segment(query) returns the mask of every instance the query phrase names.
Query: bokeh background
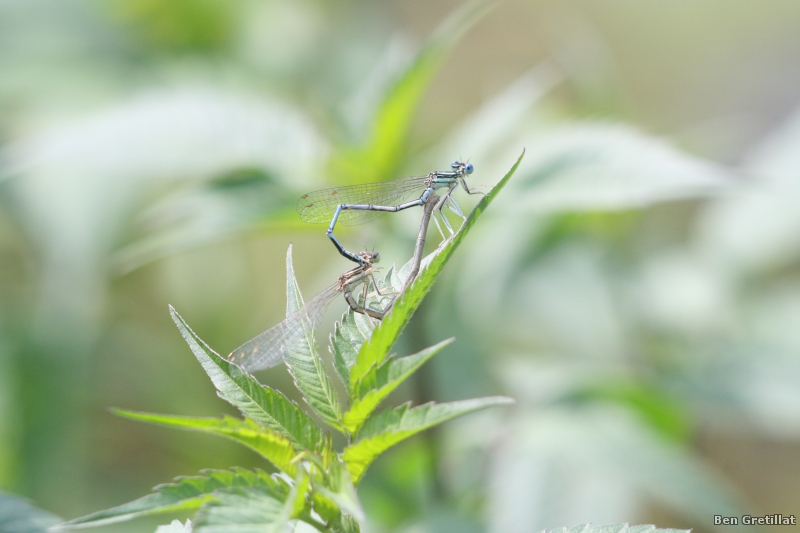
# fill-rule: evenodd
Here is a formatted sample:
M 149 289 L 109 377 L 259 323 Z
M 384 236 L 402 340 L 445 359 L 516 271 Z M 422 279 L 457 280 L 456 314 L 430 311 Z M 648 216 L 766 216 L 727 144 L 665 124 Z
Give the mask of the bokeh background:
M 224 441 L 115 419 L 106 407 L 206 416 L 233 412 L 220 400 L 168 317 L 171 303 L 209 344 L 224 354 L 282 318 L 285 256 L 291 241 L 300 285 L 310 297 L 350 265 L 328 244 L 323 227 L 302 224 L 293 210 L 296 197 L 312 189 L 427 173 L 461 157 L 475 164 L 474 184 L 492 185 L 527 148 L 521 169 L 456 254 L 396 348 L 403 355 L 453 335 L 459 339 L 391 399 L 420 402 L 501 393 L 517 398 L 515 407 L 472 415 L 395 448 L 372 467 L 359 490 L 375 531 L 529 532 L 581 523 L 643 523 L 713 531 L 713 514 L 800 514 L 800 41 L 800 4 L 793 0 L 507 1 L 490 9 L 454 1 L 396 2 L 285 0 L 0 0 L 0 486 L 68 519 L 137 498 L 156 484 L 206 468 L 263 466 L 254 455 Z M 411 211 L 339 233 L 348 248 L 377 247 L 386 263 L 407 261 L 420 213 Z M 288 393 L 293 388 L 286 372 L 275 368 L 258 377 Z M 109 531 L 152 531 L 159 520 L 105 527 Z M 336 301 L 320 337 L 323 342 L 344 305 Z M 461 192 L 455 195 L 465 209 L 475 203 Z

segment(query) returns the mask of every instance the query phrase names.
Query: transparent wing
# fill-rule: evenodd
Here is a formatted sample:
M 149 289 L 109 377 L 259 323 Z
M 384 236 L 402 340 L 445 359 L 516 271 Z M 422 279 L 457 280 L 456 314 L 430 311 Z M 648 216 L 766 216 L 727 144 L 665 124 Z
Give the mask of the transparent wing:
M 251 372 L 273 367 L 281 363 L 288 352 L 305 340 L 308 332 L 316 330 L 328 305 L 341 291 L 339 284 L 335 283 L 316 295 L 296 312 L 288 316 L 280 323 L 268 329 L 234 350 L 228 355 L 228 360 L 247 372 Z
M 343 204 L 368 204 L 390 206 L 397 205 L 409 199 L 414 195 L 421 196 L 425 188 L 424 183 L 428 176 L 414 176 L 386 182 L 362 184 L 314 191 L 300 197 L 296 205 L 296 209 L 303 221 L 313 223 L 329 223 L 338 205 Z M 379 211 L 348 210 L 341 213 L 338 220 L 339 224 L 348 225 L 355 225 L 367 222 L 384 213 Z

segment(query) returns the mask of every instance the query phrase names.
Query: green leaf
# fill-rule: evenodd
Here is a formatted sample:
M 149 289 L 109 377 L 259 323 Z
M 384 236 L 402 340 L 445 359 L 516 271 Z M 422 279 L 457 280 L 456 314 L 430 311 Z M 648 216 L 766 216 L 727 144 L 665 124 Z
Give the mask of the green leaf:
M 657 528 L 653 525 L 644 525 L 630 526 L 627 523 L 623 524 L 594 526 L 590 523 L 572 527 L 564 527 L 547 530 L 543 530 L 539 533 L 688 533 L 692 530 L 672 529 L 661 529 Z
M 232 487 L 274 487 L 278 483 L 261 470 L 251 471 L 240 468 L 229 470 L 203 470 L 201 476 L 183 477 L 176 478 L 173 483 L 159 485 L 154 488 L 154 493 L 125 504 L 69 521 L 59 525 L 59 529 L 75 529 L 112 524 L 154 514 L 182 510 L 191 510 L 199 508 L 206 502 L 213 500 L 219 490 Z
M 340 149 L 330 163 L 334 177 L 342 184 L 380 181 L 395 172 L 401 161 L 415 113 L 423 95 L 445 59 L 468 29 L 487 13 L 493 6 L 484 1 L 472 1 L 464 4 L 442 23 L 429 41 L 419 53 L 412 64 L 391 89 L 382 103 L 372 126 L 368 142 L 362 147 Z
M 341 411 L 335 389 L 317 349 L 313 325 L 308 321 L 304 320 L 304 342 L 295 343 L 288 347 L 285 357 L 285 361 L 297 387 L 303 394 L 306 401 L 328 424 L 337 429 L 341 430 L 340 420 L 341 416 Z M 304 304 L 300 290 L 295 279 L 292 261 L 292 248 L 290 244 L 287 254 L 286 262 L 287 274 L 287 316 L 301 309 Z
M 244 415 L 286 437 L 298 451 L 308 450 L 314 451 L 326 441 L 314 421 L 293 402 L 277 391 L 263 386 L 254 378 L 248 374 L 234 376 L 231 371 L 234 366 L 215 352 L 197 336 L 174 309 L 170 305 L 170 313 L 182 335 L 218 390 L 218 395 L 242 411 Z
M 220 435 L 245 445 L 261 455 L 282 471 L 293 477 L 296 473 L 296 467 L 292 460 L 297 456 L 297 452 L 287 438 L 261 426 L 250 419 L 239 420 L 227 416 L 222 419 L 215 418 L 162 415 L 127 411 L 115 409 L 111 411 L 120 416 L 131 419 L 169 427 L 174 427 L 211 433 Z
M 29 500 L 9 494 L 0 493 L 0 531 L 7 533 L 45 533 L 49 527 L 61 521 L 59 517 L 36 507 Z
M 208 503 L 195 517 L 195 533 L 277 533 L 285 531 L 290 520 L 298 517 L 305 508 L 305 500 L 309 485 L 308 476 L 303 476 L 289 488 L 285 483 L 277 483 L 271 486 L 247 487 L 237 487 L 219 491 L 217 499 Z
M 355 389 L 355 384 L 365 376 L 373 366 L 381 364 L 386 359 L 392 346 L 428 291 L 446 263 L 483 212 L 499 193 L 517 169 L 525 154 L 524 149 L 517 161 L 507 173 L 475 207 L 457 232 L 433 258 L 425 269 L 421 271 L 414 283 L 401 295 L 397 298 L 392 310 L 375 329 L 369 341 L 362 345 L 355 364 L 350 370 L 350 389 Z
M 355 318 L 357 314 L 349 307 L 340 320 L 334 326 L 334 330 L 329 339 L 330 341 L 329 349 L 333 359 L 335 368 L 350 392 L 350 369 L 355 363 L 359 350 L 361 346 L 371 334 L 374 327 L 369 329 L 369 335 L 365 335 L 363 331 L 359 328 Z
M 342 457 L 353 480 L 357 484 L 367 468 L 377 456 L 396 444 L 424 430 L 462 415 L 493 406 L 513 404 L 514 399 L 503 397 L 488 397 L 440 404 L 431 403 L 413 408 L 406 404 L 394 409 L 388 409 L 371 418 L 363 428 L 359 436 L 359 440 L 344 449 Z
M 369 416 L 383 399 L 387 397 L 394 389 L 428 360 L 446 346 L 452 343 L 455 339 L 451 338 L 426 349 L 416 354 L 398 359 L 384 361 L 381 365 L 373 366 L 363 379 L 357 383 L 354 390 L 350 408 L 344 415 L 344 426 L 351 433 L 357 433 Z

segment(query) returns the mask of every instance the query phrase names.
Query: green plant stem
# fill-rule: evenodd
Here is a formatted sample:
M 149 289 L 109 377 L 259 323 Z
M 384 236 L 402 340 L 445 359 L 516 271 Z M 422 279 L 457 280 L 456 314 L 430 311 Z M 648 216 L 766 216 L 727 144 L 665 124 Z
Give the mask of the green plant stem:
M 316 520 L 308 513 L 303 513 L 297 518 L 300 520 L 307 523 L 322 533 L 333 533 L 333 531 L 325 524 Z

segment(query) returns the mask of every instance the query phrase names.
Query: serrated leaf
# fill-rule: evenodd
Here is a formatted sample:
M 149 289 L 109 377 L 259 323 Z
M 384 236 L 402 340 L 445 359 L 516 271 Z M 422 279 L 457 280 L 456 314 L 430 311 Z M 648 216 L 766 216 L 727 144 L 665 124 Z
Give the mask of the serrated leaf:
M 308 476 L 303 476 L 289 488 L 283 483 L 260 487 L 239 487 L 219 491 L 217 499 L 208 503 L 195 517 L 195 532 L 200 533 L 278 533 L 286 530 L 290 521 L 301 513 L 305 506 L 305 499 L 309 485 Z
M 350 409 L 343 414 L 344 426 L 351 433 L 357 433 L 369 416 L 383 399 L 387 397 L 395 388 L 427 361 L 446 346 L 452 343 L 456 339 L 450 338 L 413 355 L 393 360 L 388 360 L 379 366 L 373 367 L 356 386 L 353 392 Z
M 170 305 L 170 313 L 182 335 L 218 390 L 218 395 L 239 409 L 246 416 L 286 437 L 298 451 L 308 450 L 313 452 L 326 441 L 314 421 L 295 404 L 279 392 L 263 386 L 254 378 L 247 374 L 232 375 L 232 368 L 237 368 L 216 353 L 196 335 L 177 312 Z
M 303 394 L 305 400 L 328 424 L 337 429 L 341 430 L 340 422 L 341 414 L 338 397 L 322 360 L 318 353 L 313 324 L 308 320 L 303 320 L 304 332 L 303 339 L 288 346 L 284 359 L 296 386 Z M 286 287 L 287 293 L 287 316 L 295 313 L 305 305 L 294 275 L 292 260 L 292 248 L 290 244 L 286 257 L 287 279 Z
M 9 494 L 0 493 L 0 531 L 7 533 L 45 533 L 49 527 L 61 521 L 59 517 L 36 507 L 27 499 Z
M 296 386 L 303 394 L 305 401 L 329 424 L 341 432 L 341 411 L 335 390 L 323 362 L 319 356 L 313 334 L 310 337 L 311 343 L 302 347 L 294 347 L 286 354 L 285 359 Z
M 131 419 L 165 426 L 211 433 L 223 436 L 244 445 L 257 452 L 282 471 L 293 477 L 296 473 L 296 467 L 292 460 L 297 456 L 297 452 L 287 438 L 268 429 L 247 418 L 243 420 L 235 419 L 227 416 L 221 419 L 215 418 L 161 415 L 120 410 L 113 410 L 114 414 Z
M 329 348 L 330 352 L 333 357 L 334 365 L 339 375 L 348 388 L 350 384 L 350 369 L 355 363 L 359 349 L 366 339 L 356 324 L 355 313 L 352 309 L 348 308 L 340 320 L 334 325 L 334 329 L 329 338 L 330 343 Z
M 273 487 L 278 483 L 261 470 L 251 471 L 240 468 L 229 470 L 203 470 L 201 476 L 181 477 L 176 478 L 173 483 L 159 485 L 154 488 L 154 493 L 125 504 L 68 521 L 58 526 L 59 529 L 75 529 L 112 524 L 148 515 L 181 510 L 192 510 L 201 507 L 204 503 L 212 500 L 220 489 L 234 487 Z
M 424 430 L 462 415 L 493 406 L 513 404 L 514 399 L 503 397 L 487 397 L 440 404 L 429 403 L 412 409 L 408 403 L 394 409 L 388 409 L 374 416 L 364 425 L 357 441 L 344 449 L 342 456 L 353 481 L 356 485 L 368 467 L 378 456 L 394 445 Z
M 649 524 L 645 525 L 641 525 L 631 526 L 626 523 L 622 524 L 595 526 L 589 523 L 572 527 L 565 527 L 543 530 L 539 533 L 688 533 L 692 530 L 674 529 L 661 529 Z
M 524 149 L 517 161 L 500 181 L 494 187 L 475 207 L 457 232 L 432 259 L 406 291 L 397 298 L 392 310 L 379 324 L 368 341 L 362 345 L 355 364 L 350 370 L 350 389 L 354 388 L 356 383 L 361 380 L 374 365 L 380 365 L 388 357 L 390 349 L 432 285 L 444 266 L 483 212 L 499 193 L 518 168 L 525 154 Z
M 443 61 L 468 29 L 489 11 L 491 5 L 484 1 L 474 1 L 463 4 L 439 27 L 430 40 L 419 53 L 414 61 L 387 94 L 378 111 L 367 142 L 363 147 L 341 149 L 333 158 L 330 165 L 335 178 L 340 184 L 371 182 L 378 181 L 392 175 L 400 163 L 416 110 L 426 89 L 439 69 Z

